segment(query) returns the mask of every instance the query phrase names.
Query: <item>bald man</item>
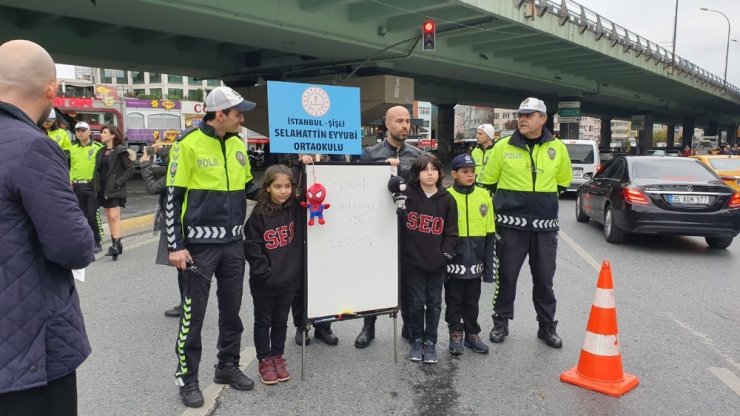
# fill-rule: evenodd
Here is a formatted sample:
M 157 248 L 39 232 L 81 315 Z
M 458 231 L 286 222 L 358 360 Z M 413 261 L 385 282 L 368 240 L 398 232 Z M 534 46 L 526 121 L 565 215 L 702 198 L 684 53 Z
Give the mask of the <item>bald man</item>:
M 0 217 L 0 304 L 5 312 L 0 317 L 0 415 L 77 415 L 76 369 L 91 352 L 71 269 L 82 269 L 94 260 L 93 252 L 94 242 L 92 231 L 83 216 L 69 182 L 69 174 L 63 150 L 37 127 L 36 123 L 46 119 L 50 112 L 57 89 L 55 66 L 51 57 L 40 45 L 24 40 L 13 40 L 0 45 L 0 184 L 0 197 L 3 207 Z
M 360 159 L 364 162 L 387 162 L 394 166 L 398 167 L 398 174 L 405 179 L 407 183 L 410 182 L 410 169 L 413 163 L 422 151 L 415 146 L 405 143 L 410 130 L 411 121 L 409 112 L 404 106 L 395 106 L 388 109 L 385 116 L 385 125 L 387 129 L 386 138 L 380 143 L 364 149 Z M 360 348 L 367 347 L 375 337 L 375 325 L 376 317 L 366 317 L 360 334 L 355 338 L 355 347 Z M 410 341 L 410 329 L 407 324 L 408 320 L 408 296 L 406 282 L 401 280 L 400 296 L 401 295 L 402 336 Z

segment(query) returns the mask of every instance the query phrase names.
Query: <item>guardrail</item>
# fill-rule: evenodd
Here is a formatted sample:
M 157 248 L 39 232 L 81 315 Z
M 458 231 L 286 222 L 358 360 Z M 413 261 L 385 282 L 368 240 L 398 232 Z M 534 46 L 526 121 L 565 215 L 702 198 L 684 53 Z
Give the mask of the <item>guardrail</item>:
M 677 55 L 657 44 L 619 25 L 571 0 L 513 0 L 515 7 L 520 8 L 526 4 L 530 4 L 534 6 L 537 16 L 542 17 L 547 13 L 557 16 L 561 26 L 569 23 L 577 25 L 581 34 L 588 32 L 592 33 L 597 40 L 604 39 L 611 43 L 612 47 L 622 46 L 625 53 L 630 51 L 634 52 L 636 57 L 644 56 L 647 61 L 654 60 L 656 64 L 663 64 L 664 68 L 673 67 L 674 71 L 692 76 L 697 80 L 733 96 L 736 100 L 740 100 L 740 88 L 726 82 L 720 77 Z

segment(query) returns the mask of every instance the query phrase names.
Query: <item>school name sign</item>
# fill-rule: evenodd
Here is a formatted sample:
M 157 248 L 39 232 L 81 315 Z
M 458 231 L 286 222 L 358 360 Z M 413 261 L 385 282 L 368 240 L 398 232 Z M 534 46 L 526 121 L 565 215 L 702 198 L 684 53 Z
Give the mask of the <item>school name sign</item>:
M 354 87 L 343 87 L 272 81 L 268 81 L 267 89 L 268 91 L 270 139 L 271 153 L 307 153 L 360 155 L 361 151 L 360 90 Z

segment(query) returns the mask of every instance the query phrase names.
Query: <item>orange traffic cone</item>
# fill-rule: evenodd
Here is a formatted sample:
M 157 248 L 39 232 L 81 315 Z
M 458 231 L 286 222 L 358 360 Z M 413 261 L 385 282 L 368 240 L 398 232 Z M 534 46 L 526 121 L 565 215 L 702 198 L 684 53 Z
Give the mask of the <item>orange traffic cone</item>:
M 619 348 L 619 342 L 615 301 L 611 271 L 609 262 L 604 260 L 599 276 L 596 292 L 589 317 L 585 339 L 581 351 L 578 366 L 564 372 L 560 376 L 560 380 L 588 389 L 617 397 L 622 395 L 639 384 L 639 379 L 633 375 L 624 373 Z

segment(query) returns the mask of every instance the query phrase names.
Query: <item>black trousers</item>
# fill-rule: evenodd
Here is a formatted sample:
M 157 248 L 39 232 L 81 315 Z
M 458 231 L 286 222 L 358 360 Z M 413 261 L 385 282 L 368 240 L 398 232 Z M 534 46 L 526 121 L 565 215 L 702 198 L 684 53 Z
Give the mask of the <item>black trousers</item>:
M 77 398 L 76 371 L 53 381 L 44 386 L 8 393 L 0 394 L 0 415 L 5 416 L 73 416 L 77 415 Z
M 93 233 L 96 244 L 100 244 L 101 238 L 98 223 L 98 203 L 97 196 L 93 189 L 92 185 L 88 183 L 86 184 L 81 183 L 77 184 L 73 184 L 73 189 L 77 197 L 79 205 Z
M 402 325 L 409 325 L 409 296 L 408 285 L 404 273 L 401 273 L 400 280 L 400 308 L 402 321 Z M 364 324 L 367 325 L 374 325 L 374 324 L 378 316 L 373 316 L 364 318 Z
M 451 331 L 463 331 L 467 334 L 479 334 L 481 330 L 478 320 L 479 310 L 479 303 L 481 291 L 481 278 L 473 279 L 461 279 L 451 278 L 445 282 L 445 298 L 446 310 L 445 319 L 448 324 Z
M 292 316 L 293 320 L 293 324 L 296 328 L 303 325 L 305 319 L 303 315 L 304 309 L 304 283 L 302 278 L 301 280 L 300 287 L 295 293 L 292 303 L 291 308 Z M 315 324 L 312 326 L 322 328 L 331 328 L 331 322 L 323 322 L 321 323 Z
M 528 256 L 533 282 L 533 290 L 532 297 L 538 321 L 553 322 L 556 310 L 556 300 L 553 288 L 553 280 L 556 267 L 557 243 L 557 231 L 545 232 L 531 232 L 502 227 L 497 227 L 497 232 L 501 238 L 497 247 L 497 254 L 499 262 L 498 287 L 497 295 L 494 301 L 494 310 L 493 319 L 496 324 L 505 326 L 514 316 L 514 304 L 517 280 L 525 258 Z
M 186 383 L 197 380 L 198 370 L 202 352 L 201 331 L 208 301 L 211 283 L 210 277 L 215 274 L 217 285 L 217 295 L 219 315 L 218 323 L 219 331 L 217 346 L 218 350 L 217 358 L 219 362 L 233 361 L 239 363 L 240 342 L 243 326 L 239 313 L 241 306 L 245 265 L 242 242 L 234 242 L 226 244 L 200 244 L 188 246 L 196 270 L 188 269 L 182 272 L 183 284 L 183 309 L 176 344 L 176 353 L 179 359 L 175 376 L 179 378 L 179 382 Z
M 254 339 L 257 358 L 260 360 L 269 356 L 283 355 L 286 337 L 287 325 L 291 305 L 295 296 L 295 292 L 291 291 L 282 294 L 271 296 L 252 294 L 254 309 Z
M 411 330 L 411 340 L 421 339 L 427 341 L 437 342 L 438 328 L 441 312 L 443 283 L 446 277 L 444 274 L 438 275 L 425 275 L 415 272 L 407 273 L 406 278 L 409 296 L 409 314 L 408 314 Z

